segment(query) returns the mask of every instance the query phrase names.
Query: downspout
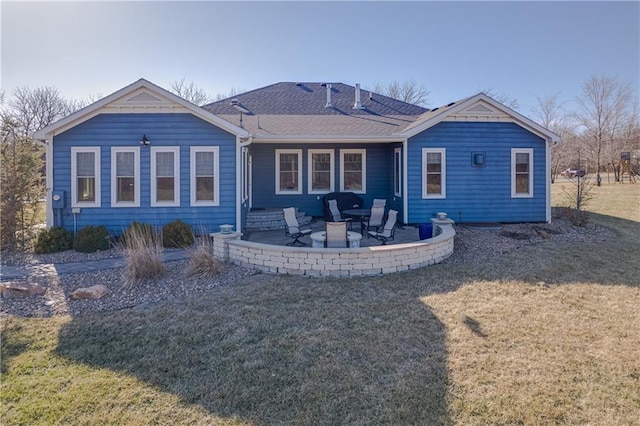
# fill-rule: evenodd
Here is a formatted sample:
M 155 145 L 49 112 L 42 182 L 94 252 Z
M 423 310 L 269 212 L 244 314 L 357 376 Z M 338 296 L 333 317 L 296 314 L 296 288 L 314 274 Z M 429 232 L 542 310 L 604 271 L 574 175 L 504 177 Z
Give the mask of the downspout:
M 404 224 L 408 224 L 408 184 L 407 186 L 408 178 L 408 163 L 407 165 L 408 157 L 408 138 L 403 140 L 402 145 L 403 152 L 402 157 L 402 186 L 403 208 L 402 221 Z
M 242 148 L 251 145 L 252 141 L 252 137 L 250 136 L 243 142 L 239 136 L 236 136 L 236 228 L 236 232 L 242 232 L 242 190 L 243 192 L 242 183 Z

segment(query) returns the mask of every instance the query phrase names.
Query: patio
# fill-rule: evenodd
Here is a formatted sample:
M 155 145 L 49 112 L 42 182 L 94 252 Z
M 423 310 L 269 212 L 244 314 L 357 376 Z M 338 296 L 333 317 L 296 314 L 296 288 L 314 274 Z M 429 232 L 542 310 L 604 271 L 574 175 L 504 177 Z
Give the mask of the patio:
M 279 230 L 262 231 L 254 230 L 248 230 L 243 233 L 242 240 L 258 243 L 282 246 L 285 246 L 293 240 L 286 236 L 284 229 Z M 397 225 L 395 232 L 395 239 L 386 243 L 390 245 L 417 242 L 419 241 L 419 235 L 418 228 L 414 226 L 407 226 Z M 381 241 L 363 234 L 363 236 L 360 242 L 360 247 L 373 247 L 382 245 Z M 324 231 L 325 227 L 325 221 L 321 219 L 313 219 L 310 224 L 314 232 Z M 309 236 L 305 236 L 300 240 L 308 245 L 305 247 L 312 247 L 312 242 Z M 360 233 L 360 225 L 356 222 L 353 226 L 353 231 Z
M 419 240 L 419 229 L 414 227 L 397 227 L 395 240 L 383 245 L 377 240 L 364 237 L 360 248 L 312 248 L 310 236 L 305 236 L 302 241 L 309 243 L 306 247 L 293 247 L 285 245 L 291 241 L 282 230 L 246 232 L 244 236 L 238 232 L 212 234 L 214 256 L 223 262 L 229 262 L 268 273 L 311 276 L 348 276 L 379 275 L 405 271 L 438 263 L 453 253 L 455 231 L 449 223 L 435 225 L 436 236 L 425 240 Z M 324 230 L 324 222 L 317 220 L 311 225 L 315 232 Z

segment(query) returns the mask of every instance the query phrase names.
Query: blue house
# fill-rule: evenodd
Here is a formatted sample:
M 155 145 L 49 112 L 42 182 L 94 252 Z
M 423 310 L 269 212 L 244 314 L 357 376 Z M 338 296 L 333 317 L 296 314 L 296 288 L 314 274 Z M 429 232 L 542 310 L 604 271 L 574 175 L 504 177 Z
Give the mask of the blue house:
M 424 223 L 441 211 L 460 222 L 550 222 L 550 150 L 560 137 L 482 93 L 432 110 L 359 89 L 360 85 L 282 82 L 251 91 L 200 108 L 145 80 L 140 80 L 37 132 L 36 137 L 47 143 L 47 225 L 76 229 L 89 225 L 105 225 L 112 233 L 119 233 L 135 220 L 160 226 L 179 218 L 199 232 L 212 232 L 225 223 L 244 230 L 249 210 L 295 206 L 312 216 L 323 216 L 322 196 L 331 192 L 355 192 L 369 206 L 374 198 L 386 198 L 388 207 L 399 211 L 399 220 L 404 223 Z

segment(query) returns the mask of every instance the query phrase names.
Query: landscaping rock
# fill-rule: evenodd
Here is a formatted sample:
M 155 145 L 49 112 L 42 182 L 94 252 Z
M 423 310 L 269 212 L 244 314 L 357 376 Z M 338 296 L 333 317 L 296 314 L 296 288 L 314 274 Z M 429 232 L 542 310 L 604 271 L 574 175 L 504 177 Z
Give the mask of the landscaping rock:
M 41 295 L 45 293 L 45 288 L 37 284 L 22 282 L 8 282 L 6 283 L 0 284 L 0 293 L 3 298 L 24 298 L 36 295 Z
M 81 299 L 98 299 L 103 297 L 109 293 L 109 289 L 103 285 L 95 285 L 85 288 L 80 288 L 71 293 L 70 298 L 74 300 Z

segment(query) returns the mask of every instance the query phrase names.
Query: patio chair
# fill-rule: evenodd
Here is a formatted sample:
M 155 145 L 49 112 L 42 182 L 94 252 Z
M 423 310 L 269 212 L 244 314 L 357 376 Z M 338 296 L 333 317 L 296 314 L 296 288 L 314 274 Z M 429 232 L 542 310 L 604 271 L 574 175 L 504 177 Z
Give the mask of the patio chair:
M 386 199 L 375 199 L 374 198 L 372 207 L 380 207 L 378 206 L 385 207 L 386 205 Z
M 296 217 L 295 208 L 291 207 L 289 208 L 284 208 L 283 211 L 285 222 L 285 232 L 286 236 L 294 239 L 293 241 L 287 244 L 287 246 L 294 246 L 297 244 L 304 246 L 307 244 L 298 239 L 312 233 L 312 229 L 310 225 L 300 225 Z
M 363 232 L 373 230 L 378 231 L 383 224 L 385 206 L 377 206 L 374 204 L 371 210 L 371 214 L 367 220 L 363 222 Z M 367 234 L 368 238 L 369 236 L 368 232 Z
M 326 222 L 325 225 L 326 236 L 325 243 L 325 247 L 330 248 L 344 248 L 348 247 L 347 232 L 347 222 Z
M 334 222 L 344 222 L 348 223 L 348 227 L 350 230 L 352 226 L 351 224 L 352 218 L 343 218 L 340 211 L 339 210 L 337 205 L 337 201 L 334 199 L 330 200 L 328 200 L 329 209 L 331 214 L 332 220 Z
M 397 218 L 397 210 L 390 210 L 388 216 L 387 220 L 382 231 L 383 232 L 373 231 L 368 231 L 368 234 L 382 242 L 382 245 L 386 245 L 386 242 L 394 239 L 395 230 L 395 226 Z

